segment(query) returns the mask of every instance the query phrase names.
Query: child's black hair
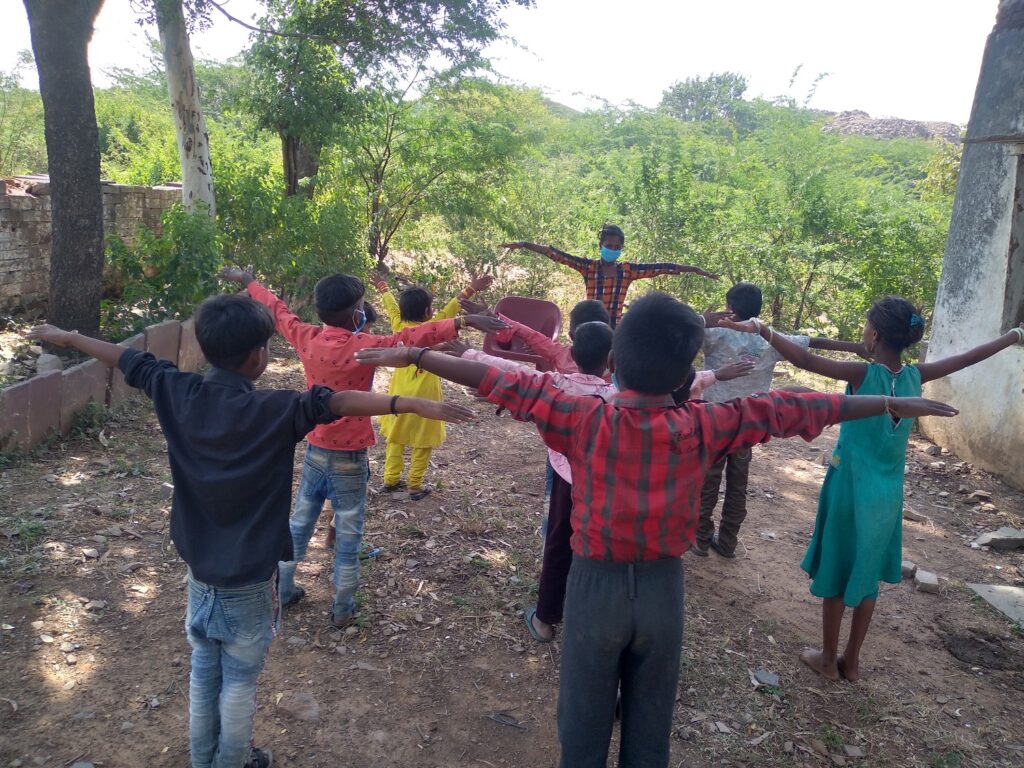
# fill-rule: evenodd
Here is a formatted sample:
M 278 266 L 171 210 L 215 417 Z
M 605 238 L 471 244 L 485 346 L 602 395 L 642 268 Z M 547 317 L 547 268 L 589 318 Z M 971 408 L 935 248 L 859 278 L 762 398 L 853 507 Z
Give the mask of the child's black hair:
M 761 289 L 757 285 L 747 282 L 741 282 L 733 285 L 726 294 L 726 302 L 740 320 L 746 320 L 758 316 L 762 310 L 763 300 Z
M 630 389 L 647 394 L 668 394 L 679 388 L 689 375 L 693 361 L 702 343 L 704 325 L 700 316 L 690 307 L 664 293 L 652 292 L 636 300 L 615 329 L 613 341 L 613 356 L 616 375 L 623 389 Z
M 431 293 L 422 287 L 412 286 L 400 291 L 398 298 L 398 303 L 402 320 L 413 322 L 422 322 L 428 319 L 428 315 L 433 301 Z
M 889 346 L 897 350 L 902 350 L 920 341 L 924 334 L 925 322 L 920 309 L 916 307 L 907 299 L 896 296 L 887 296 L 874 303 L 867 313 L 867 319 L 883 341 Z
M 576 328 L 585 323 L 592 322 L 600 322 L 610 325 L 610 315 L 607 309 L 603 303 L 597 300 L 584 300 L 577 303 L 570 312 L 569 319 L 569 332 L 570 336 L 574 334 Z
M 268 310 L 261 304 L 242 294 L 212 296 L 204 301 L 195 309 L 194 318 L 196 338 L 205 357 L 213 366 L 233 370 L 242 366 L 254 349 L 265 346 L 274 333 L 274 322 Z
M 691 396 L 691 390 L 696 378 L 696 369 L 691 365 L 688 375 L 681 386 L 672 392 L 672 397 L 675 404 L 679 405 L 689 400 Z
M 599 233 L 599 244 L 611 237 L 617 237 L 621 238 L 624 246 L 625 240 L 625 236 L 623 230 L 617 225 L 605 223 Z
M 316 311 L 321 321 L 328 325 L 343 327 L 349 320 L 351 315 L 349 311 L 365 293 L 365 287 L 362 281 L 355 276 L 343 274 L 335 274 L 323 278 L 317 283 L 314 289 L 314 299 Z
M 571 354 L 579 369 L 583 373 L 599 376 L 603 374 L 607 368 L 609 356 L 612 347 L 613 331 L 608 324 L 598 321 L 592 321 L 583 323 L 576 327 L 571 348 Z

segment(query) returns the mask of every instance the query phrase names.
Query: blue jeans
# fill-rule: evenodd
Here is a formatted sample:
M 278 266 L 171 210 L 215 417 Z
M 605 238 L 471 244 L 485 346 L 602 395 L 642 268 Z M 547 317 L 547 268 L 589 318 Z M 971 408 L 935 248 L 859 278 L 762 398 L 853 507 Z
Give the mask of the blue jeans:
M 257 679 L 263 668 L 269 646 L 276 631 L 279 614 L 275 579 L 245 587 L 228 589 L 216 587 L 197 581 L 189 573 L 186 633 L 192 649 L 189 700 L 190 751 L 192 768 L 241 768 L 249 758 L 256 702 Z
M 326 499 L 330 499 L 334 510 L 336 534 L 334 576 L 335 595 L 332 608 L 335 620 L 341 620 L 355 614 L 355 599 L 359 578 L 359 554 L 363 533 L 369 466 L 366 450 L 350 451 L 335 451 L 307 445 L 300 484 L 290 521 L 295 560 L 279 563 L 281 600 L 286 603 L 292 598 L 295 588 L 294 580 L 297 563 L 305 558 L 308 544 Z

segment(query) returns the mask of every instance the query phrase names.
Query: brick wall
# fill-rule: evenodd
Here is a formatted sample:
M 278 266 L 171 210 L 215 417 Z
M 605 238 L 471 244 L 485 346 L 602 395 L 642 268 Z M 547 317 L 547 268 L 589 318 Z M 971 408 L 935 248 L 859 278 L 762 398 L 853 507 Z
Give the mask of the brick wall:
M 0 181 L 0 315 L 45 306 L 48 295 L 51 232 L 49 184 L 46 176 L 29 176 Z M 105 183 L 102 186 L 105 234 L 115 233 L 130 244 L 139 225 L 159 232 L 162 212 L 180 199 L 181 189 L 174 186 L 142 187 Z

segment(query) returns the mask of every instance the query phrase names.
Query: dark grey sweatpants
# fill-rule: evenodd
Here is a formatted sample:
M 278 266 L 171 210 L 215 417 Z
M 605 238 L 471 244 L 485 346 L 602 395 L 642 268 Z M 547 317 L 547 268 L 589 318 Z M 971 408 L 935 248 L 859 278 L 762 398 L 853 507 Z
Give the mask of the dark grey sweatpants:
M 663 768 L 668 765 L 673 711 L 678 684 L 683 624 L 683 569 L 679 557 L 635 563 L 613 563 L 574 556 L 568 579 L 565 607 L 558 723 L 562 768 L 606 768 L 618 689 L 622 691 L 622 714 L 619 768 Z

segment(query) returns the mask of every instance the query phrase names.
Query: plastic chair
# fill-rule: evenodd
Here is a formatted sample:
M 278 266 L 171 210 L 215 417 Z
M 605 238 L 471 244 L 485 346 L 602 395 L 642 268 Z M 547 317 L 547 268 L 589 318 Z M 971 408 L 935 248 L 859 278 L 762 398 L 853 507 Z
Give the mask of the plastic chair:
M 517 296 L 508 296 L 499 300 L 494 308 L 495 312 L 517 321 L 544 334 L 553 340 L 557 339 L 561 331 L 562 319 L 561 311 L 557 305 L 549 301 Z M 512 337 L 508 342 L 499 341 L 495 333 L 487 333 L 482 347 L 485 353 L 498 357 L 533 364 L 541 371 L 550 371 L 554 368 L 544 359 L 530 352 L 518 337 Z

